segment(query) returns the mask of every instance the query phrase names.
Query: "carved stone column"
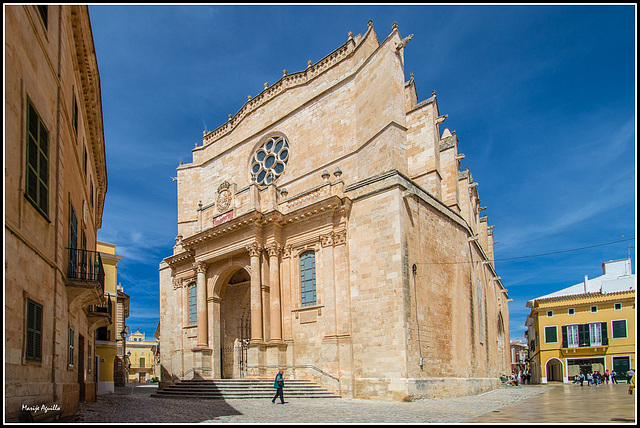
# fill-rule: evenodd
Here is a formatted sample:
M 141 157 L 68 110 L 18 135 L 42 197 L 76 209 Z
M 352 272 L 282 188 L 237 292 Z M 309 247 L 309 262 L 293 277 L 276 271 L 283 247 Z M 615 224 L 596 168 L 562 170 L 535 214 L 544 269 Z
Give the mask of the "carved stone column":
M 279 255 L 281 251 L 281 246 L 277 243 L 272 243 L 267 249 L 269 258 L 270 295 L 271 299 L 270 306 L 270 341 L 275 342 L 282 342 L 282 328 L 281 313 L 280 292 Z
M 262 309 L 261 276 L 260 255 L 262 251 L 262 247 L 256 243 L 254 243 L 246 248 L 250 255 L 251 273 L 251 329 L 251 343 L 263 342 L 262 325 Z
M 206 292 L 206 274 L 207 264 L 201 261 L 197 261 L 194 265 L 197 272 L 197 337 L 198 348 L 208 348 L 208 325 Z

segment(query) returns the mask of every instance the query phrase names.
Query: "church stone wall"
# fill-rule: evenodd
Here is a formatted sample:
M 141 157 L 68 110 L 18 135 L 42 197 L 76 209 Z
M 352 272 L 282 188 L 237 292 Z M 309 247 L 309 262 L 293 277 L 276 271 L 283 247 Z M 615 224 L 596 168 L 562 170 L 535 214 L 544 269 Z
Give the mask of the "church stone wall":
M 230 349 L 233 333 L 224 325 L 247 325 L 238 308 L 250 305 L 251 339 L 248 344 L 245 377 L 271 377 L 282 366 L 286 377 L 312 379 L 345 396 L 403 399 L 472 394 L 497 386 L 498 373 L 507 360 L 495 347 L 499 313 L 508 321 L 505 294 L 488 259 L 492 242 L 486 222 L 478 220 L 478 192 L 469 173 L 459 172 L 458 139 L 447 130 L 440 135 L 439 125 L 445 119 L 439 114 L 435 95 L 416 105 L 415 82 L 404 83 L 404 50 L 396 27 L 380 44 L 371 24 L 364 36 L 357 36 L 303 72 L 286 75 L 246 103 L 228 122 L 203 136 L 203 145 L 193 149 L 193 163 L 178 166 L 178 232 L 173 254 L 161 264 L 161 344 L 169 381 L 199 370 L 204 377 L 240 376 L 237 363 L 228 352 L 220 359 L 220 348 Z M 252 182 L 248 164 L 257 147 L 277 132 L 287 137 L 291 153 L 285 171 L 274 185 L 259 186 Z M 300 255 L 314 250 L 316 302 L 302 307 Z M 206 325 L 188 325 L 187 284 L 197 283 L 199 299 L 206 299 Z M 246 270 L 249 292 L 226 294 L 229 279 L 240 269 Z M 230 203 L 221 205 L 223 193 Z

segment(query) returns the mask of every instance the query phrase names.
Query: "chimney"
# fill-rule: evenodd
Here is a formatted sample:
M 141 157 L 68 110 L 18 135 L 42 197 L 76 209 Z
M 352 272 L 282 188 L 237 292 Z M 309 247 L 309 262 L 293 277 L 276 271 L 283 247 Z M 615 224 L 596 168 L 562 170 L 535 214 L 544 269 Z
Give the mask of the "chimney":
M 587 293 L 588 291 L 588 275 L 585 275 L 584 280 L 584 292 Z

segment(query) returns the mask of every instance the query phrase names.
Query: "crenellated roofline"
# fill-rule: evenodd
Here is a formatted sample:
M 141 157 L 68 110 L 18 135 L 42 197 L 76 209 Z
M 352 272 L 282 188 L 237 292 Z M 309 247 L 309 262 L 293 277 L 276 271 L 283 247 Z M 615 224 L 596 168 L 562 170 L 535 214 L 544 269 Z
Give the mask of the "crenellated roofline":
M 214 130 L 205 133 L 202 138 L 203 145 L 192 150 L 199 150 L 218 140 L 228 134 L 239 125 L 244 118 L 276 97 L 290 89 L 304 85 L 325 73 L 339 63 L 352 56 L 360 46 L 362 46 L 370 34 L 374 33 L 371 21 L 366 32 L 363 36 L 352 37 L 352 32 L 349 32 L 348 40 L 342 45 L 324 57 L 315 64 L 310 63 L 305 70 L 289 74 L 287 70 L 283 70 L 283 75 L 277 82 L 270 86 L 266 84 L 264 90 L 254 97 L 250 97 L 235 115 L 229 115 L 229 120 L 225 123 Z

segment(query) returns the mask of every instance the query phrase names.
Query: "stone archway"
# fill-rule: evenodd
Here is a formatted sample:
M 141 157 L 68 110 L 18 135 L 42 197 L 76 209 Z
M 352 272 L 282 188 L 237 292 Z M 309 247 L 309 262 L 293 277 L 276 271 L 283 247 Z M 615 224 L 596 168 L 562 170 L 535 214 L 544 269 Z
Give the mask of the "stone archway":
M 222 287 L 220 306 L 220 346 L 221 378 L 228 378 L 241 377 L 246 361 L 246 355 L 243 344 L 249 341 L 251 329 L 250 320 L 250 275 L 245 269 L 239 268 Z
M 556 381 L 563 382 L 563 365 L 561 361 L 556 358 L 552 358 L 547 361 L 546 367 L 546 378 L 547 382 Z

